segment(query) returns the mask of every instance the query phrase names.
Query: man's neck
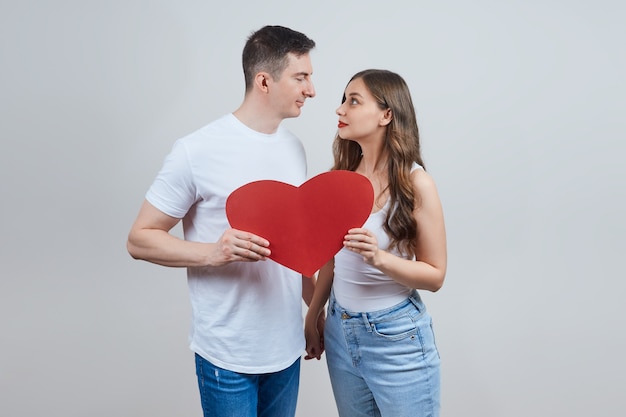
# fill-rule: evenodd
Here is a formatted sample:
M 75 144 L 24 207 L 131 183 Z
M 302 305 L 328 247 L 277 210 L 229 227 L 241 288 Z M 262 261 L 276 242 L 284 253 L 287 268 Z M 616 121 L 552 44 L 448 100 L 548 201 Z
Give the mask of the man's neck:
M 264 134 L 272 134 L 276 132 L 282 120 L 273 115 L 261 106 L 256 106 L 251 103 L 244 101 L 240 107 L 232 113 L 233 115 L 244 124 L 251 129 Z

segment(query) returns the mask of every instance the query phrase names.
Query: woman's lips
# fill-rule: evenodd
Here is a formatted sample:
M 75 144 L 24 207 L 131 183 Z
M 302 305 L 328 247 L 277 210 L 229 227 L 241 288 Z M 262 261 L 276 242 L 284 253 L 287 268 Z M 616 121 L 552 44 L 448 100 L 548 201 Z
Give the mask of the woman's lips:
M 340 121 L 338 123 L 338 128 L 341 128 L 347 126 L 347 124 Z

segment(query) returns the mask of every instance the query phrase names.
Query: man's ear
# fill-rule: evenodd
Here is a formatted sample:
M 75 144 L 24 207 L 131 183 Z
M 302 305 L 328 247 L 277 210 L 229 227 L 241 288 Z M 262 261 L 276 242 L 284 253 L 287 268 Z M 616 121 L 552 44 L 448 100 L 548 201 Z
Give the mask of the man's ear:
M 382 126 L 386 126 L 390 123 L 393 118 L 393 114 L 391 109 L 389 108 L 387 108 L 383 114 L 380 120 L 379 124 Z
M 268 93 L 269 89 L 269 83 L 271 79 L 268 73 L 264 72 L 260 72 L 256 74 L 254 81 L 255 87 L 259 89 L 260 91 L 264 93 Z

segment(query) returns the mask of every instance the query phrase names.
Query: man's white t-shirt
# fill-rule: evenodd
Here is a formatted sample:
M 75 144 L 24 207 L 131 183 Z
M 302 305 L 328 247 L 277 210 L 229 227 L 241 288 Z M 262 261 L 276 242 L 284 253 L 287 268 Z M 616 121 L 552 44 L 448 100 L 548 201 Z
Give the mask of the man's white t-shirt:
M 192 308 L 192 323 L 190 335 L 190 349 L 217 366 L 240 373 L 268 373 L 286 369 L 303 353 L 305 345 L 302 326 L 301 275 L 271 260 L 256 262 L 235 262 L 219 267 L 187 268 L 189 292 Z M 176 141 L 163 166 L 146 195 L 147 201 L 167 215 L 182 219 L 185 240 L 201 242 L 216 242 L 229 226 L 225 211 L 225 201 L 233 190 L 252 181 L 263 180 L 275 180 L 298 186 L 306 180 L 306 158 L 302 144 L 293 134 L 281 127 L 273 134 L 262 134 L 247 127 L 232 114 L 228 114 L 187 136 Z

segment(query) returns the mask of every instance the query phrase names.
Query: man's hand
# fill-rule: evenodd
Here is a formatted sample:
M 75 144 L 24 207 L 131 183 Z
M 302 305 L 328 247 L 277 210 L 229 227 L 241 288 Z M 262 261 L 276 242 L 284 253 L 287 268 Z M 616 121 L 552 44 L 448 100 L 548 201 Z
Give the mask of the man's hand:
M 269 249 L 269 241 L 251 233 L 230 228 L 226 230 L 214 246 L 211 256 L 213 266 L 218 266 L 237 261 L 250 262 L 263 261 L 267 259 L 271 252 Z
M 305 331 L 306 347 L 307 355 L 303 358 L 306 360 L 315 359 L 320 360 L 321 356 L 324 351 L 324 338 L 325 316 L 323 311 L 318 314 L 316 321 L 312 316 L 307 315 L 305 323 Z

